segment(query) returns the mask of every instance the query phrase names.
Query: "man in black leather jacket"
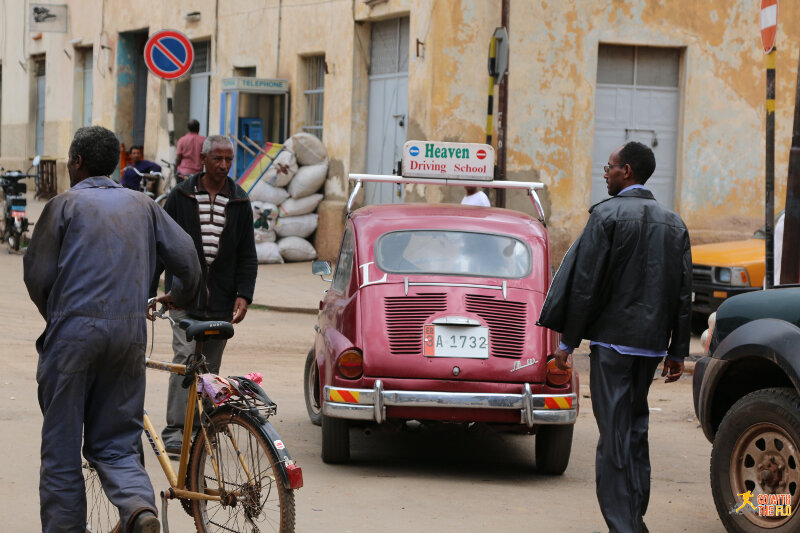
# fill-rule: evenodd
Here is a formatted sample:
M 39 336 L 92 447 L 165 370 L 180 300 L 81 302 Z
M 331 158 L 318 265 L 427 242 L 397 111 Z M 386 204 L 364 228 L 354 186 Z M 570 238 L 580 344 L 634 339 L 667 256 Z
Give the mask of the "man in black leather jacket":
M 584 339 L 591 340 L 590 385 L 593 411 L 600 433 L 596 457 L 596 479 L 598 500 L 606 522 L 612 532 L 647 532 L 643 519 L 649 501 L 650 477 L 647 394 L 658 364 L 664 359 L 663 375 L 668 383 L 677 380 L 683 372 L 683 361 L 689 350 L 691 306 L 691 254 L 688 230 L 679 216 L 661 206 L 643 185 L 656 169 L 652 149 L 640 143 L 629 142 L 612 153 L 605 169 L 609 198 L 593 206 L 584 231 L 567 253 L 550 287 L 538 324 L 562 333 L 562 341 L 554 356 L 558 367 L 566 370 L 573 349 Z

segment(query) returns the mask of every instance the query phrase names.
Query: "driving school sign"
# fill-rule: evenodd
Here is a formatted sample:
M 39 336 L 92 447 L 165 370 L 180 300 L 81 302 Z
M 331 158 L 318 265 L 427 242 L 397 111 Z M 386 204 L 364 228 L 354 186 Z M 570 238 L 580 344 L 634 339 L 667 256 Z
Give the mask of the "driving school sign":
M 419 141 L 409 141 L 404 144 L 402 163 L 402 174 L 406 177 L 416 177 L 492 181 L 494 174 L 495 152 L 491 145 L 484 144 Z
M 166 80 L 175 80 L 185 75 L 191 67 L 193 60 L 193 48 L 190 41 L 183 33 L 173 30 L 162 30 L 150 37 L 147 42 L 144 49 L 144 57 L 147 67 L 153 74 Z

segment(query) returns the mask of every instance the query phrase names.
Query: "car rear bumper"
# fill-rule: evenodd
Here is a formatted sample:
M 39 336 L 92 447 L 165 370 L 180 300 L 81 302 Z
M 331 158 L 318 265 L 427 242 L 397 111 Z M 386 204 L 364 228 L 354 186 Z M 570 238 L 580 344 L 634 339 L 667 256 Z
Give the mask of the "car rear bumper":
M 376 380 L 373 389 L 357 389 L 324 386 L 322 413 L 328 417 L 370 421 L 381 423 L 386 420 L 386 407 L 447 409 L 448 408 L 520 410 L 520 423 L 530 427 L 541 424 L 574 424 L 577 418 L 577 393 L 559 395 L 545 394 L 532 394 L 529 384 L 525 383 L 521 394 L 505 393 L 485 393 L 394 390 L 384 390 L 382 380 Z

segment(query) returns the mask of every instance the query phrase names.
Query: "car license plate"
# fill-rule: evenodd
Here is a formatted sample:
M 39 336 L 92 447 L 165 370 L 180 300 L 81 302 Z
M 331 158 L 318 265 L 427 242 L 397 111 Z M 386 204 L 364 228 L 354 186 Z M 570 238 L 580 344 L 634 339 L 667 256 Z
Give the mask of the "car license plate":
M 471 326 L 467 327 L 461 326 L 424 325 L 423 332 L 423 355 L 429 357 L 488 358 L 489 353 L 489 327 Z

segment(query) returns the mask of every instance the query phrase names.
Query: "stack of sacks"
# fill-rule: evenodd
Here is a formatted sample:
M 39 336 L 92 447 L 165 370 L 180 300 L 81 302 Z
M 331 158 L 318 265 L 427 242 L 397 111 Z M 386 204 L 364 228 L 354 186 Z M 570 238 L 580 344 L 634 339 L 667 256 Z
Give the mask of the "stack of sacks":
M 327 176 L 328 165 L 327 152 L 321 141 L 313 135 L 299 132 L 290 138 L 269 169 L 251 191 L 250 196 L 256 220 L 265 220 L 264 211 L 269 211 L 268 222 L 261 224 L 267 228 L 256 228 L 257 250 L 260 262 L 308 261 L 317 258 L 316 251 L 308 239 L 318 227 L 318 216 L 315 212 L 323 197 L 318 191 L 323 185 Z M 280 261 L 276 260 L 273 248 L 278 249 Z M 263 248 L 264 261 L 259 246 Z

